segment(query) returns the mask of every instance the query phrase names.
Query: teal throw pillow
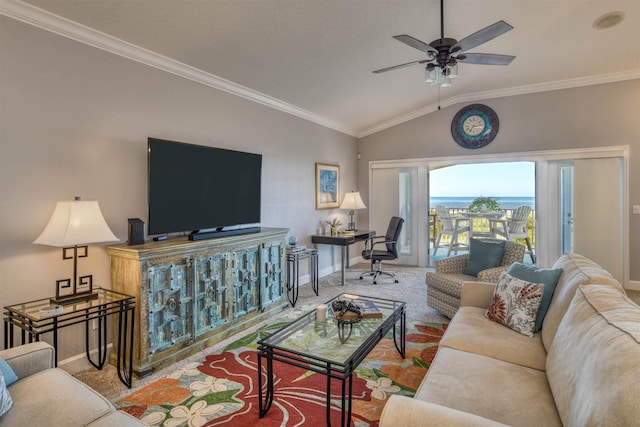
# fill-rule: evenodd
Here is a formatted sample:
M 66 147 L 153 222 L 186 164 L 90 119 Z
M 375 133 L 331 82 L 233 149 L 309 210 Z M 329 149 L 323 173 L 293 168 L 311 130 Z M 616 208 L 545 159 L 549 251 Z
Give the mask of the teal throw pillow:
M 4 377 L 0 372 L 0 417 L 2 417 L 5 413 L 9 411 L 13 403 L 9 392 L 6 386 Z
M 541 330 L 543 321 L 551 301 L 558 281 L 564 269 L 541 269 L 523 264 L 515 261 L 509 268 L 508 273 L 514 277 L 532 283 L 544 284 L 544 292 L 536 320 L 535 333 Z
M 5 379 L 6 386 L 10 386 L 18 380 L 17 376 L 13 370 L 7 363 L 4 359 L 0 357 L 0 371 L 4 377 Z
M 481 271 L 499 266 L 502 258 L 506 241 L 502 241 L 498 242 L 471 238 L 470 243 L 469 255 L 466 267 L 465 266 L 464 274 L 475 276 Z

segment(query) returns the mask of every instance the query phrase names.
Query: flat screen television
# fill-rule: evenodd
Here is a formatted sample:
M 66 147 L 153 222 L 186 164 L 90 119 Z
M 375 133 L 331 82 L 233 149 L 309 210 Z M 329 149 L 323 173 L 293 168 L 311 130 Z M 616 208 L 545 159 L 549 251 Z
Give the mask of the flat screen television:
M 148 234 L 152 235 L 207 230 L 221 231 L 225 227 L 248 225 L 255 225 L 261 221 L 261 181 L 262 155 L 152 138 L 148 138 Z M 248 230 L 256 227 L 247 227 Z

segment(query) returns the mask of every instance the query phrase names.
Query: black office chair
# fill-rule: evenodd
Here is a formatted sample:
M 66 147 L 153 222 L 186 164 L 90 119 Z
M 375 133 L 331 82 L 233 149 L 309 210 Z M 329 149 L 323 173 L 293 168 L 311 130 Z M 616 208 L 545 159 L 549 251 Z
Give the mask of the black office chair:
M 373 276 L 373 283 L 377 285 L 377 278 L 381 275 L 386 275 L 391 277 L 395 280 L 395 284 L 399 282 L 394 273 L 382 271 L 382 266 L 381 261 L 386 260 L 394 260 L 398 258 L 397 244 L 404 220 L 398 217 L 392 217 L 385 236 L 376 236 L 369 238 L 365 241 L 365 249 L 362 253 L 362 257 L 371 262 L 371 268 L 369 272 L 361 273 L 360 280 L 366 275 Z M 377 245 L 384 245 L 383 248 L 375 249 Z M 377 262 L 377 268 L 374 268 Z

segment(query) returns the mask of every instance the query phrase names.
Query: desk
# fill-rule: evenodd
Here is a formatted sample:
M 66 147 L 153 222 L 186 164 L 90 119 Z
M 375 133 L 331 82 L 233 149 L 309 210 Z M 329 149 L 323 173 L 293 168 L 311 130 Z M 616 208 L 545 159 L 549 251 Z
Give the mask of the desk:
M 94 290 L 98 294 L 98 298 L 65 305 L 63 314 L 52 316 L 41 315 L 39 309 L 51 305 L 49 298 L 4 307 L 4 349 L 14 347 L 14 327 L 21 329 L 21 344 L 25 344 L 25 338 L 30 343 L 34 341 L 40 341 L 40 336 L 45 333 L 51 332 L 53 336 L 53 345 L 55 352 L 55 367 L 58 362 L 58 330 L 70 326 L 81 323 L 85 323 L 85 348 L 87 358 L 91 364 L 99 370 L 103 369 L 107 356 L 107 316 L 118 314 L 118 326 L 113 335 L 118 338 L 117 353 L 117 369 L 119 378 L 127 387 L 131 388 L 131 371 L 133 351 L 133 332 L 135 305 L 134 297 L 106 289 L 99 288 Z M 97 321 L 98 352 L 97 361 L 92 360 L 89 349 L 89 333 L 91 320 Z
M 348 247 L 353 244 L 359 241 L 363 241 L 370 237 L 375 236 L 375 231 L 369 230 L 357 230 L 353 235 L 347 235 L 339 234 L 335 236 L 325 235 L 312 235 L 312 243 L 317 247 L 318 244 L 324 244 L 328 245 L 341 246 L 342 249 L 341 254 L 341 282 L 344 287 L 345 282 L 344 279 L 345 273 L 345 269 L 348 265 L 349 254 Z

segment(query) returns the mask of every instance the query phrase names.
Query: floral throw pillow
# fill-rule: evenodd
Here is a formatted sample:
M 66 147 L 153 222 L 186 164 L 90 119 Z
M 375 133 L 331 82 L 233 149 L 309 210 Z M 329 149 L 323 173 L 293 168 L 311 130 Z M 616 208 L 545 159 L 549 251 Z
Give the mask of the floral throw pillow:
M 504 325 L 518 332 L 527 336 L 532 336 L 535 329 L 536 319 L 544 291 L 544 285 L 531 283 L 514 277 L 504 271 L 501 275 L 495 288 L 491 302 L 486 312 L 486 316 L 491 320 Z

